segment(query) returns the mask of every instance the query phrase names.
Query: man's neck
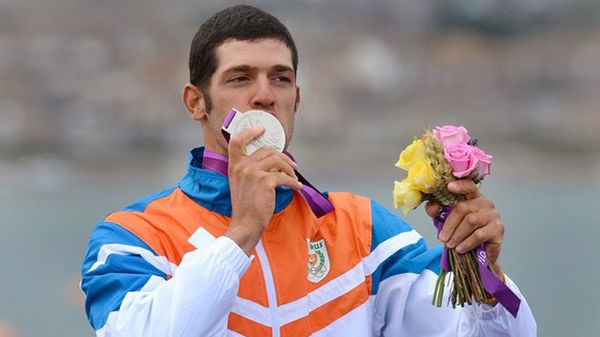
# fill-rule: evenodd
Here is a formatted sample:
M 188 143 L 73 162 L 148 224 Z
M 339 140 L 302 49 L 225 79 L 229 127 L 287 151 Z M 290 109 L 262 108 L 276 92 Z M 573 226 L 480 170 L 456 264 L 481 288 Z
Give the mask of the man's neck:
M 215 142 L 207 142 L 205 139 L 205 146 L 204 144 L 205 151 L 209 151 L 210 153 L 214 153 L 222 156 L 226 158 L 228 158 L 228 156 L 227 147 L 225 147 L 221 146 Z

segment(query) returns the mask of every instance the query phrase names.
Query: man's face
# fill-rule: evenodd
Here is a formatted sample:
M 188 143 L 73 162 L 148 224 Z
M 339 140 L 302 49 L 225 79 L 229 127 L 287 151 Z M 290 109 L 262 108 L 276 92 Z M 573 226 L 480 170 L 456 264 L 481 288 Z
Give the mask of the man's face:
M 229 40 L 225 42 L 216 49 L 217 68 L 211 78 L 207 94 L 213 105 L 203 121 L 205 143 L 208 149 L 225 154 L 227 153 L 227 145 L 220 131 L 223 122 L 228 113 L 234 108 L 242 112 L 253 109 L 259 109 L 273 114 L 283 126 L 286 134 L 286 149 L 289 144 L 292 136 L 296 111 L 300 98 L 292 63 L 291 51 L 284 43 L 276 39 L 262 39 L 254 41 Z

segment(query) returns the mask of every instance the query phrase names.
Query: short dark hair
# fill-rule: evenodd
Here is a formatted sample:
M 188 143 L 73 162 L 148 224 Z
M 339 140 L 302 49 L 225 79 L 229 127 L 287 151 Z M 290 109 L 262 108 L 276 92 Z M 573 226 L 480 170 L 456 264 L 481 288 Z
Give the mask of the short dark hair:
M 247 5 L 239 5 L 222 10 L 214 15 L 201 25 L 195 35 L 191 44 L 189 62 L 190 82 L 205 91 L 207 91 L 211 76 L 216 72 L 217 62 L 215 52 L 216 48 L 229 39 L 249 41 L 267 38 L 272 38 L 280 40 L 291 50 L 294 71 L 297 71 L 298 59 L 297 50 L 293 39 L 287 28 L 274 16 L 260 9 Z

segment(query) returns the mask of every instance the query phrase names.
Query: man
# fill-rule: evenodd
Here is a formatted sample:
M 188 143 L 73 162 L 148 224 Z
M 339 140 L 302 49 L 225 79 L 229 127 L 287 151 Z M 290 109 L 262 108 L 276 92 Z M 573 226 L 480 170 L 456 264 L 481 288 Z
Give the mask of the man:
M 297 164 L 287 155 L 265 146 L 248 156 L 245 146 L 264 132 L 264 128 L 251 128 L 234 135 L 228 143 L 220 131 L 227 114 L 234 108 L 240 111 L 259 109 L 274 115 L 286 131 L 286 147 L 290 143 L 300 98 L 300 88 L 295 84 L 298 59 L 295 45 L 287 29 L 274 17 L 251 6 L 236 6 L 217 13 L 200 27 L 192 43 L 190 57 L 190 83 L 183 89 L 183 102 L 190 116 L 203 126 L 205 147 L 192 150 L 187 174 L 176 186 L 150 196 L 106 217 L 92 233 L 82 267 L 82 288 L 86 295 L 86 313 L 98 336 L 473 336 L 530 336 L 535 334 L 535 322 L 524 299 L 516 319 L 495 303 L 469 306 L 461 309 L 437 308 L 431 305 L 431 295 L 439 266 L 441 249 L 427 250 L 423 239 L 403 221 L 375 202 L 349 193 L 331 193 L 326 196 L 335 209 L 318 218 L 297 191 L 305 187 L 298 181 Z M 450 188 L 469 197 L 450 214 L 440 238 L 449 246 L 466 251 L 484 242 L 496 273 L 502 275 L 498 262 L 504 227 L 492 203 L 481 196 L 471 181 L 457 181 Z M 215 169 L 206 164 L 215 158 L 228 166 L 226 170 Z M 428 214 L 437 214 L 437 205 L 428 205 Z M 506 277 L 505 282 L 519 295 L 517 287 Z

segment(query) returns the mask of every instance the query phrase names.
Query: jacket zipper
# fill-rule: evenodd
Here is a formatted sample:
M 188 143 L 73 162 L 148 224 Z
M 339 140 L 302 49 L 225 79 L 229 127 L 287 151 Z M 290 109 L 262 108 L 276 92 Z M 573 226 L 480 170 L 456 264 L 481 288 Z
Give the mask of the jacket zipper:
M 272 325 L 272 337 L 280 337 L 280 325 L 278 313 L 277 300 L 272 272 L 270 266 L 269 262 L 267 258 L 265 250 L 261 239 L 256 246 L 256 250 L 260 264 L 262 269 L 266 287 L 268 300 L 269 304 L 269 308 L 271 313 Z

